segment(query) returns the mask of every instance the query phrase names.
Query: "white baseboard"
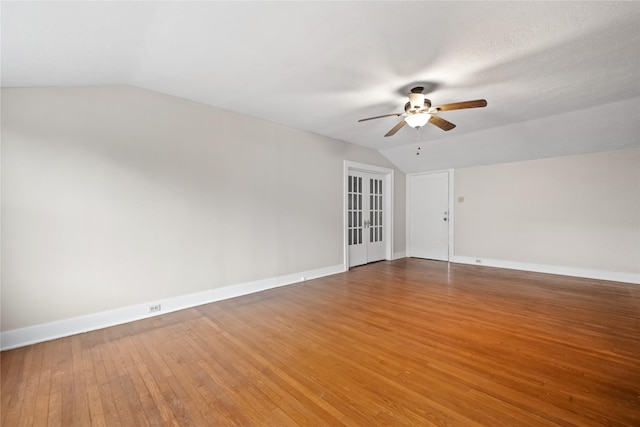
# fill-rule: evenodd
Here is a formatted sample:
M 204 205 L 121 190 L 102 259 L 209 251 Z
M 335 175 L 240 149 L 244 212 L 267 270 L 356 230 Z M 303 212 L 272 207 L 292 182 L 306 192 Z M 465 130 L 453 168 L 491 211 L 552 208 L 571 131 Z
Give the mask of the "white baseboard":
M 339 273 L 344 271 L 344 264 L 333 266 L 228 286 L 176 297 L 148 302 L 131 306 L 53 322 L 7 331 L 0 333 L 0 350 L 7 350 L 72 335 L 100 329 L 168 313 L 179 310 L 274 288 Z M 161 304 L 161 310 L 153 313 L 148 313 L 149 305 Z
M 455 263 L 468 264 L 519 270 L 569 276 L 603 280 L 640 284 L 640 274 L 615 272 L 549 265 L 528 263 L 480 258 L 476 258 L 463 256 L 453 256 L 450 261 Z

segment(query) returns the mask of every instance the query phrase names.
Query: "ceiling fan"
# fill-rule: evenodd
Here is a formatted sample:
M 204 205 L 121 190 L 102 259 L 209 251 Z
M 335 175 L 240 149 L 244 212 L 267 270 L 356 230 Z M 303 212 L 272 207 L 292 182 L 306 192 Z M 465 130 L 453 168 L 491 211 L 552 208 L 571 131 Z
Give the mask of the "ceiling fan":
M 445 104 L 437 106 L 432 106 L 430 100 L 425 98 L 423 91 L 424 87 L 414 87 L 408 95 L 410 100 L 404 106 L 405 113 L 396 113 L 372 117 L 358 120 L 360 122 L 387 117 L 398 116 L 407 116 L 389 131 L 384 137 L 392 136 L 406 124 L 417 129 L 428 123 L 430 123 L 446 131 L 453 129 L 456 125 L 438 116 L 437 113 L 444 111 L 483 107 L 487 106 L 487 101 L 483 99 Z

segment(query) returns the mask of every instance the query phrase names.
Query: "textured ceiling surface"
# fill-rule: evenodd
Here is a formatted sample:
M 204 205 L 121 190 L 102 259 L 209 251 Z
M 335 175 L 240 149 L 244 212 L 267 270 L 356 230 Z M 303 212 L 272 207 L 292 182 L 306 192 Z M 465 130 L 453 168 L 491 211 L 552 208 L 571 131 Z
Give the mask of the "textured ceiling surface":
M 421 141 L 451 140 L 470 134 L 577 111 L 603 105 L 640 97 L 640 2 L 114 2 L 3 2 L 1 6 L 2 30 L 2 87 L 110 85 L 131 85 L 184 98 L 380 150 L 384 153 Z M 407 126 L 390 139 L 382 136 L 402 118 L 392 117 L 357 124 L 359 118 L 401 112 L 410 87 L 422 84 L 434 105 L 481 98 L 488 99 L 488 108 L 445 112 L 440 115 L 458 126 L 448 133 L 429 125 L 417 131 Z M 598 120 L 607 120 L 608 109 L 598 111 Z

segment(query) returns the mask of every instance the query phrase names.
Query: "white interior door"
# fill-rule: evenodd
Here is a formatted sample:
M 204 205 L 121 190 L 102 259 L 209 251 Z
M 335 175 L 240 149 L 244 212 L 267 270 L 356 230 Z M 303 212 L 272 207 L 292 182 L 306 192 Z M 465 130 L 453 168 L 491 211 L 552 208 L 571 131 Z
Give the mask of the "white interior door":
M 409 234 L 408 238 L 410 256 L 414 257 L 448 261 L 449 257 L 449 172 L 415 175 L 409 177 Z
M 362 172 L 350 171 L 347 178 L 347 239 L 349 254 L 349 267 L 360 265 L 385 259 L 386 246 L 385 237 L 386 232 L 385 228 L 386 214 L 384 210 L 386 193 L 385 188 L 385 181 L 383 176 Z

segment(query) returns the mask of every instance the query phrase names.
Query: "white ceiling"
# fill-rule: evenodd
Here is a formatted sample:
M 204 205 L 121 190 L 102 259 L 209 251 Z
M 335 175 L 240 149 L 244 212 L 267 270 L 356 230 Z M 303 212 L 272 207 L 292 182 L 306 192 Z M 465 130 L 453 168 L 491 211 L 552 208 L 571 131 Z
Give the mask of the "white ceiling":
M 410 153 L 420 141 L 436 155 L 440 142 L 454 142 L 444 165 L 474 164 L 468 158 L 471 135 L 491 134 L 493 129 L 511 129 L 518 124 L 587 109 L 591 117 L 605 122 L 620 112 L 615 108 L 593 110 L 600 104 L 614 104 L 640 97 L 640 2 L 171 2 L 2 2 L 2 87 L 106 85 L 134 85 L 377 149 L 402 166 L 401 153 Z M 357 124 L 357 119 L 402 111 L 409 88 L 423 84 L 434 105 L 481 98 L 488 99 L 488 108 L 445 112 L 440 115 L 459 126 L 448 133 L 430 125 L 418 131 L 405 127 L 390 139 L 382 136 L 401 119 L 392 117 Z M 482 163 L 505 160 L 504 145 L 485 144 Z M 406 162 L 405 171 L 436 166 L 429 164 L 411 166 Z M 577 141 L 575 153 L 598 149 L 581 146 Z M 640 119 L 639 111 L 632 111 L 629 120 Z M 632 102 L 630 107 L 637 110 L 639 102 Z M 640 144 L 637 134 L 632 144 Z

